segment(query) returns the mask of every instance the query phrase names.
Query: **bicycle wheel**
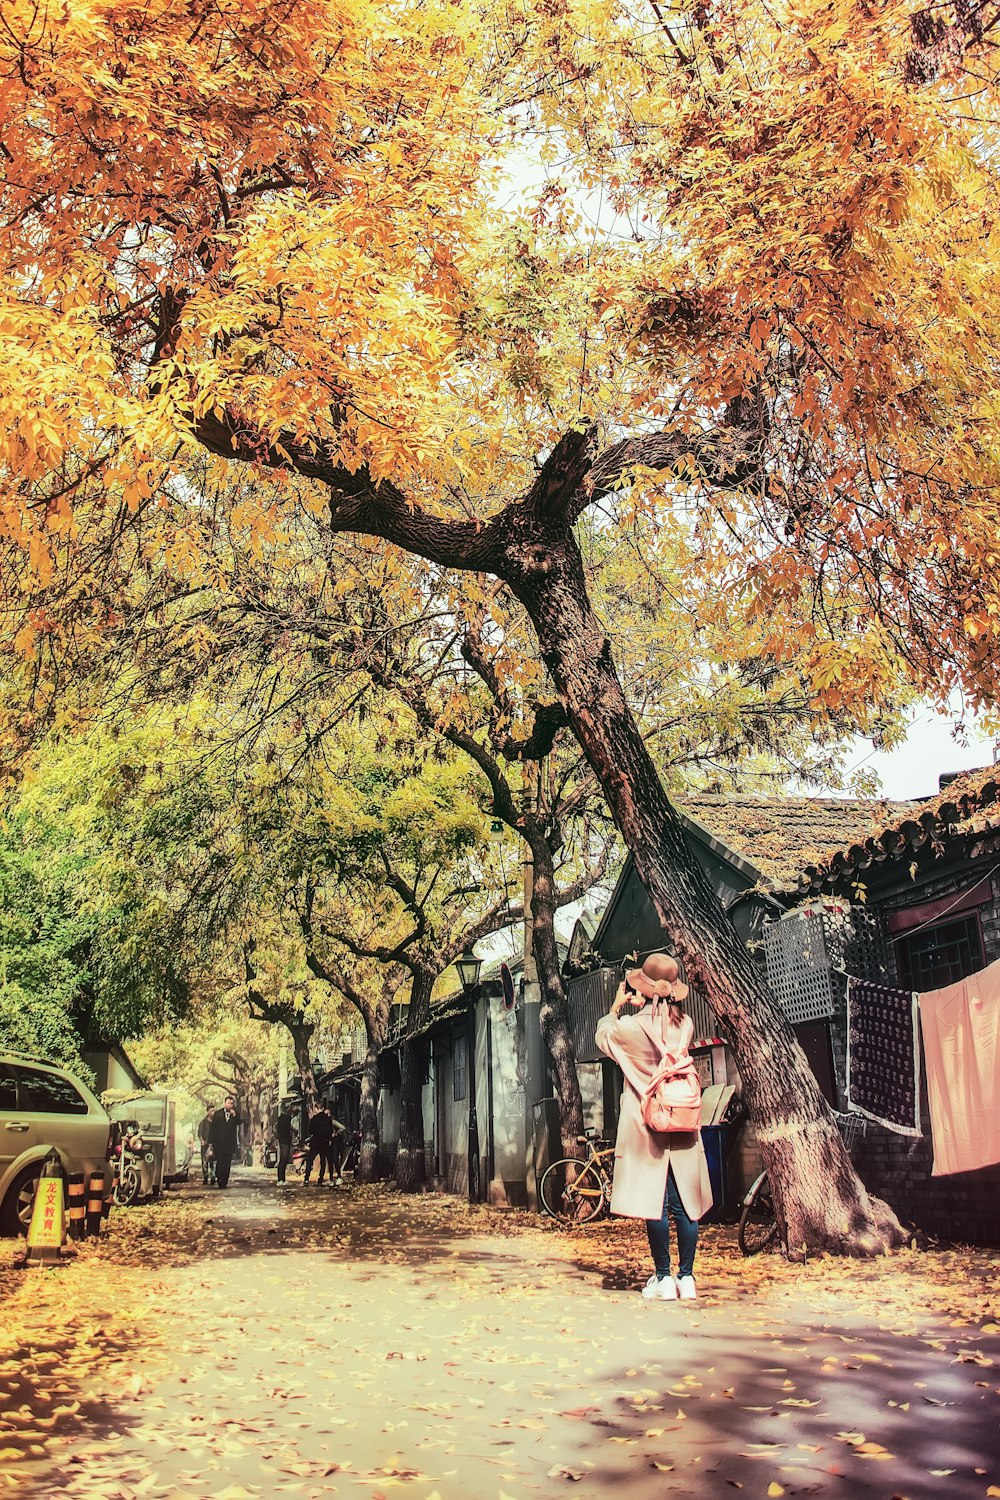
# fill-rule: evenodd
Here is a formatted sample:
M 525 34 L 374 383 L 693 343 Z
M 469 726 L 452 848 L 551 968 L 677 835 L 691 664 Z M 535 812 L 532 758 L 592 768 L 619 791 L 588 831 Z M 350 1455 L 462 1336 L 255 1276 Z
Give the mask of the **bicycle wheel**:
M 749 1257 L 762 1251 L 779 1239 L 779 1229 L 768 1175 L 766 1171 L 759 1175 L 746 1195 L 738 1228 L 738 1242 L 743 1255 Z
M 551 1164 L 544 1173 L 539 1184 L 539 1196 L 544 1211 L 558 1222 L 569 1225 L 579 1225 L 591 1222 L 602 1214 L 606 1206 L 604 1185 L 600 1175 L 592 1164 L 585 1165 L 574 1159 L 562 1159 Z
M 120 1206 L 128 1206 L 134 1203 L 139 1196 L 141 1181 L 139 1172 L 133 1166 L 125 1166 L 114 1188 L 114 1202 Z

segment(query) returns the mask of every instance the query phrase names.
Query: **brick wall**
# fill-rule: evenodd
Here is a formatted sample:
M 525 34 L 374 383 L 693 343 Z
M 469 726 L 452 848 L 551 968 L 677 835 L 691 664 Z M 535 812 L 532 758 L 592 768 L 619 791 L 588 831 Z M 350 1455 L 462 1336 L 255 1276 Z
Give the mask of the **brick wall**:
M 932 1150 L 926 1080 L 922 1080 L 921 1117 L 925 1133 L 921 1139 L 905 1137 L 869 1122 L 865 1139 L 853 1153 L 860 1175 L 870 1191 L 889 1202 L 905 1224 L 939 1238 L 988 1245 L 1000 1245 L 1000 1165 L 983 1168 L 976 1172 L 931 1178 Z M 899 984 L 894 951 L 885 922 L 889 911 L 956 893 L 973 882 L 975 873 L 960 877 L 955 874 L 922 884 L 907 902 L 899 898 L 868 917 L 879 927 L 881 942 L 866 942 L 864 952 L 847 953 L 846 966 L 850 972 L 891 984 Z M 846 983 L 839 988 L 831 1032 L 840 1109 L 846 1108 L 844 1089 L 846 1073 Z M 1000 879 L 993 877 L 993 901 L 979 909 L 987 965 L 1000 958 Z

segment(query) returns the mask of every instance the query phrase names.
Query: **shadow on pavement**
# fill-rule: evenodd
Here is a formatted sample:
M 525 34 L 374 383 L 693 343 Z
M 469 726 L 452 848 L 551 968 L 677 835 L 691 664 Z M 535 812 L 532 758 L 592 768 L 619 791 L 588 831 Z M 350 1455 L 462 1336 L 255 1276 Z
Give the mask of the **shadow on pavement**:
M 929 1357 L 928 1342 L 833 1325 L 770 1346 L 774 1364 L 761 1367 L 760 1352 L 740 1348 L 728 1326 L 685 1332 L 674 1352 L 675 1373 L 658 1382 L 649 1363 L 641 1370 L 642 1398 L 621 1394 L 637 1384 L 634 1366 L 606 1379 L 612 1414 L 588 1415 L 576 1456 L 595 1467 L 585 1474 L 591 1486 L 641 1494 L 642 1483 L 695 1496 L 727 1494 L 731 1488 L 762 1496 L 770 1484 L 779 1484 L 787 1495 L 850 1494 L 864 1499 L 981 1500 L 1000 1470 L 995 1372 L 1000 1346 L 998 1339 L 978 1341 L 987 1359 L 992 1345 L 994 1386 L 981 1378 L 985 1370 L 972 1360 Z M 698 1355 L 694 1369 L 683 1357 L 690 1340 Z M 664 1307 L 667 1318 L 678 1310 Z

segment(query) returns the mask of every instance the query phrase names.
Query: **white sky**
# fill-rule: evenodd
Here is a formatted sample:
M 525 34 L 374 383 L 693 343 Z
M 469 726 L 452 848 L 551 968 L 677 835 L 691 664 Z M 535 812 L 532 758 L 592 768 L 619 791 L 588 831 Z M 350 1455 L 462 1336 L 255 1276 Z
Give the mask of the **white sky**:
M 958 739 L 953 736 L 957 720 L 942 716 L 927 707 L 916 711 L 905 743 L 892 752 L 875 752 L 870 741 L 858 737 L 855 751 L 846 763 L 849 770 L 874 770 L 881 780 L 882 794 L 893 801 L 928 798 L 938 793 L 938 775 L 947 772 L 956 772 L 990 765 L 994 759 L 993 741 L 974 729 L 963 729 Z

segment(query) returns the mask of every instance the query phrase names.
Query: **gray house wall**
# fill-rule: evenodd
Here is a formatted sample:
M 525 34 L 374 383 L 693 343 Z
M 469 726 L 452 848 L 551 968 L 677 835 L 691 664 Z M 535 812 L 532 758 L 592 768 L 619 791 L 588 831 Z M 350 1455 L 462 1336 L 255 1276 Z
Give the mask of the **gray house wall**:
M 441 1187 L 446 1191 L 465 1195 L 468 1191 L 468 1146 L 469 1080 L 467 1038 L 464 1029 L 452 1029 L 446 1033 L 435 1037 L 433 1046 L 434 1074 L 437 1095 L 434 1124 L 437 1162 Z M 455 1055 L 456 1044 L 465 1050 L 465 1090 L 460 1099 L 455 1099 L 456 1060 Z
M 525 1162 L 524 1010 L 505 1012 L 496 995 L 488 995 L 481 1001 L 485 1019 L 485 1006 L 491 1006 L 491 1023 L 493 1119 L 493 1176 L 488 1185 L 488 1195 L 491 1202 L 521 1206 L 526 1203 Z M 485 1152 L 486 1137 L 481 1129 L 481 1144 Z M 484 1183 L 489 1168 L 484 1164 Z
M 888 1202 L 906 1224 L 938 1238 L 987 1245 L 1000 1245 L 1000 1164 L 972 1172 L 932 1178 L 933 1151 L 927 1090 L 921 1045 L 921 1119 L 924 1133 L 919 1139 L 904 1137 L 869 1121 L 865 1137 L 854 1153 L 860 1175 L 871 1192 Z M 895 943 L 888 929 L 888 914 L 961 892 L 983 877 L 981 868 L 966 864 L 952 867 L 885 898 L 885 905 L 871 892 L 867 909 L 877 899 L 876 917 L 881 941 L 881 962 L 869 965 L 869 972 L 862 974 L 860 964 L 850 971 L 899 986 Z M 986 965 L 1000 959 L 1000 876 L 991 876 L 991 899 L 978 910 Z M 840 1108 L 846 1109 L 846 983 L 838 988 L 831 1026 Z

